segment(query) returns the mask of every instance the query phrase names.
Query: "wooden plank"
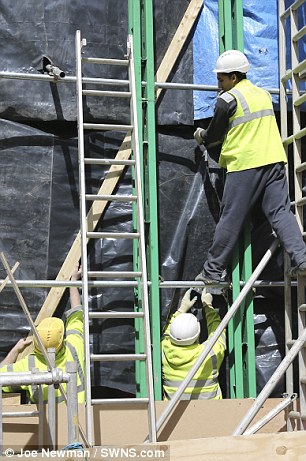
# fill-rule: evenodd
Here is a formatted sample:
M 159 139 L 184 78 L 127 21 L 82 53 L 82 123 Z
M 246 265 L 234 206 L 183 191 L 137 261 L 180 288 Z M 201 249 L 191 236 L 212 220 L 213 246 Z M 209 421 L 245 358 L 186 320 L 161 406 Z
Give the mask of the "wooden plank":
M 191 0 L 181 21 L 159 68 L 156 74 L 156 82 L 162 83 L 166 82 L 173 68 L 184 45 L 204 4 L 204 0 Z M 158 98 L 162 90 L 160 88 L 156 93 Z
M 177 440 L 200 439 L 218 436 L 223 437 L 230 436 L 252 405 L 254 399 L 223 399 L 219 400 L 180 400 L 176 408 L 158 435 L 158 441 L 172 441 Z M 93 405 L 93 416 L 95 423 L 94 445 L 114 445 L 132 443 L 143 443 L 148 433 L 148 425 L 147 408 L 146 404 L 138 405 L 131 405 L 110 404 L 106 405 Z M 260 429 L 259 433 L 274 433 L 286 431 L 285 412 L 283 411 Z M 256 417 L 254 422 L 261 418 L 284 399 L 273 398 L 266 401 Z M 157 419 L 167 407 L 168 401 L 155 401 Z M 102 432 L 98 429 L 102 427 Z M 115 426 L 116 431 L 112 430 Z
M 188 440 L 181 440 L 166 442 L 159 442 L 158 445 L 163 446 L 169 450 L 171 461 L 256 461 L 260 460 L 277 461 L 301 461 L 306 459 L 306 438 L 303 430 L 298 432 L 272 434 L 258 434 L 247 436 L 238 436 L 218 437 Z
M 287 433 L 221 437 L 165 442 L 159 442 L 155 444 L 122 444 L 115 446 L 118 450 L 116 456 L 113 451 L 114 447 L 96 446 L 92 448 L 85 448 L 84 452 L 72 449 L 64 455 L 58 450 L 49 451 L 45 449 L 43 453 L 33 450 L 24 450 L 18 455 L 11 449 L 3 452 L 10 460 L 27 459 L 34 457 L 38 461 L 42 461 L 46 458 L 76 460 L 84 457 L 88 460 L 101 460 L 114 458 L 119 461 L 125 461 L 128 457 L 126 453 L 127 449 L 131 449 L 131 457 L 152 459 L 152 451 L 157 454 L 153 458 L 167 461 L 257 461 L 262 459 L 269 461 L 304 461 L 306 456 L 306 440 L 304 431 Z M 108 447 L 112 456 L 106 456 Z M 120 449 L 124 450 L 121 455 Z M 147 457 L 144 452 L 148 451 Z M 15 443 L 11 446 L 15 448 Z
M 204 0 L 191 0 L 181 21 L 165 55 L 156 74 L 156 80 L 160 82 L 166 82 L 180 53 L 196 19 L 203 5 Z M 79 231 L 55 280 L 65 281 L 70 279 L 74 267 L 79 260 L 81 255 L 80 242 L 80 233 Z M 66 287 L 52 287 L 49 292 L 45 300 L 35 321 L 36 325 L 45 318 L 53 315 L 65 291 Z M 104 180 L 98 194 L 111 194 L 116 186 L 124 169 L 124 166 L 114 166 L 113 164 Z M 106 207 L 108 202 L 94 201 L 87 217 L 88 223 L 88 230 L 93 231 Z M 131 156 L 130 141 L 130 135 L 126 135 L 115 159 L 127 159 Z M 31 345 L 18 356 L 18 359 L 22 358 L 32 350 Z M 160 90 L 156 96 L 158 101 L 160 94 Z

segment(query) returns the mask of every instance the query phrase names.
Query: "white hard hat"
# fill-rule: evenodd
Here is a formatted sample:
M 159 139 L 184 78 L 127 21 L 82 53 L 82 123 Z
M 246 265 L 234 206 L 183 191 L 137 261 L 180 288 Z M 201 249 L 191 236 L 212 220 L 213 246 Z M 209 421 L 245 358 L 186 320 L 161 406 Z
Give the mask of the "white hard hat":
M 177 345 L 191 345 L 196 341 L 199 336 L 200 332 L 200 325 L 197 319 L 193 314 L 189 313 L 182 313 L 175 318 L 172 322 L 170 326 L 170 330 L 169 334 L 172 342 Z
M 242 73 L 246 73 L 250 70 L 250 65 L 248 60 L 246 56 L 241 52 L 237 50 L 228 50 L 220 55 L 216 62 L 215 68 L 212 72 L 219 73 L 228 73 L 236 71 Z

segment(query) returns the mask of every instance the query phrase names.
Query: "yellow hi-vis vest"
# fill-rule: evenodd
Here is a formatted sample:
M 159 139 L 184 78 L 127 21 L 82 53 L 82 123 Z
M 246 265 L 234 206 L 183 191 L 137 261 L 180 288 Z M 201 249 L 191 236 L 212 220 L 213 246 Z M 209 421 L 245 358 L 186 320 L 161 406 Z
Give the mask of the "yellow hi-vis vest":
M 179 346 L 172 343 L 169 334 L 171 322 L 181 313 L 177 312 L 171 317 L 166 329 L 161 343 L 162 355 L 162 367 L 163 389 L 164 399 L 169 401 L 179 387 L 205 347 L 206 342 L 200 344 L 197 342 L 191 345 L 185 346 Z M 226 348 L 226 334 L 224 330 L 190 382 L 181 397 L 182 400 L 201 399 L 222 399 L 222 394 L 218 379 L 220 366 L 221 366 Z M 207 324 L 208 336 L 208 340 L 218 327 L 221 321 L 217 312 L 211 307 L 206 307 L 205 312 Z
M 281 162 L 287 163 L 286 156 L 274 114 L 271 95 L 265 90 L 259 88 L 244 78 L 234 87 L 219 97 L 226 99 L 228 92 L 237 100 L 237 108 L 236 112 L 230 119 L 229 129 L 222 146 L 219 163 L 227 172 L 240 171 Z
M 77 363 L 77 382 L 78 402 L 82 404 L 85 400 L 84 373 L 84 346 L 83 333 L 84 329 L 83 324 L 83 312 L 81 306 L 67 311 L 66 336 L 63 346 L 56 355 L 55 367 L 66 371 L 66 362 L 73 361 Z M 36 368 L 40 371 L 47 371 L 48 369 L 43 354 L 35 350 L 34 352 L 14 363 L 4 366 L 0 368 L 0 373 L 11 372 L 25 372 Z M 22 385 L 17 388 L 10 386 L 3 386 L 3 392 L 13 392 L 22 389 L 27 391 L 31 402 L 38 402 L 39 392 L 39 386 L 35 385 Z M 48 385 L 41 385 L 43 392 L 43 398 L 44 402 L 48 402 Z M 65 401 L 59 389 L 55 389 L 56 402 L 59 403 Z M 63 382 L 62 387 L 67 395 L 67 384 Z

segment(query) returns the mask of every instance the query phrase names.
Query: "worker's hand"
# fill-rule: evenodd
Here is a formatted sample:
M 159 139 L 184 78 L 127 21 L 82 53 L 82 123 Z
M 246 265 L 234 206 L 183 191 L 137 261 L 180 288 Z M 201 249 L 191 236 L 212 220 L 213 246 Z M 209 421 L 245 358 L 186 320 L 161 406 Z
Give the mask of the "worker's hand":
M 19 353 L 23 352 L 24 349 L 31 344 L 32 344 L 32 337 L 26 337 L 28 338 L 23 338 L 18 341 L 13 348 L 14 352 Z
M 204 307 L 208 306 L 209 308 L 212 304 L 212 302 L 213 298 L 211 293 L 207 293 L 205 289 L 203 289 L 201 297 L 201 299 L 203 306 Z
M 71 276 L 71 281 L 75 281 L 80 279 L 81 277 L 81 267 L 78 263 L 74 268 L 74 270 Z
M 201 135 L 203 133 L 204 135 L 205 130 L 199 127 L 198 127 L 194 133 L 194 138 L 196 141 L 198 145 L 202 145 L 203 143 L 203 139 Z
M 197 299 L 197 296 L 196 296 L 191 299 L 190 300 L 191 289 L 190 289 L 188 290 L 187 290 L 181 302 L 180 306 L 178 310 L 179 312 L 184 313 L 188 312 L 195 303 Z

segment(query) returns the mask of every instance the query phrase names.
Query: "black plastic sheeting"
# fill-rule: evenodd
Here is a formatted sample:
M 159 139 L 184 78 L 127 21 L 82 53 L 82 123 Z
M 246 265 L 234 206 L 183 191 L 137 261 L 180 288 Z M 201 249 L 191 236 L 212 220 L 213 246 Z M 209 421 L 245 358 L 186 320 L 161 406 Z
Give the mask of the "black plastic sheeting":
M 0 107 L 0 145 L 1 153 L 0 200 L 1 232 L 0 247 L 11 264 L 21 261 L 15 278 L 29 280 L 55 278 L 79 230 L 78 176 L 75 85 L 70 83 L 53 83 L 2 79 Z M 192 280 L 200 270 L 210 245 L 218 216 L 223 177 L 220 168 L 212 160 L 206 161 L 193 139 L 193 104 L 191 91 L 167 90 L 157 105 L 158 133 L 157 137 L 160 274 L 165 280 Z M 1 71 L 36 73 L 42 71 L 42 57 L 47 56 L 69 76 L 75 76 L 75 31 L 79 28 L 88 42 L 84 50 L 87 56 L 123 58 L 126 52 L 127 30 L 127 3 L 120 0 L 104 1 L 92 0 L 89 5 L 85 0 L 63 1 L 26 0 L 22 3 L 2 2 L 0 6 L 0 28 L 3 46 L 1 50 Z M 278 364 L 282 355 L 283 301 L 278 289 L 258 292 L 258 305 L 255 297 L 258 385 L 260 389 Z M 134 352 L 134 328 L 131 320 L 100 320 L 94 321 L 91 330 L 91 346 L 94 353 L 111 353 Z M 0 297 L 0 353 L 2 358 L 14 344 L 30 330 L 12 288 L 5 288 Z M 159 64 L 189 3 L 185 0 L 178 0 L 174 3 L 154 0 L 156 69 Z M 109 270 L 132 270 L 132 245 L 130 241 L 103 240 L 89 243 L 90 269 Z M 102 387 L 134 394 L 134 363 L 126 362 L 93 364 L 93 386 L 98 391 Z M 105 102 L 87 98 L 85 108 L 85 121 L 126 123 L 129 119 L 128 107 L 118 99 Z M 92 310 L 133 310 L 133 289 L 105 288 L 91 291 L 90 301 Z M 115 157 L 123 138 L 123 133 L 93 132 L 86 136 L 86 155 Z M 128 205 L 112 203 L 108 206 L 98 230 L 109 231 L 132 230 L 131 209 Z M 172 82 L 192 83 L 192 45 L 189 40 L 171 77 Z M 22 288 L 22 293 L 33 317 L 39 312 L 48 290 L 41 288 Z M 163 325 L 170 310 L 177 309 L 183 290 L 162 289 L 161 294 L 161 316 Z M 103 71 L 95 66 L 86 66 L 83 74 L 89 77 L 126 78 L 126 74 L 116 66 Z M 88 174 L 90 193 L 97 191 L 107 170 L 92 167 Z M 282 257 L 278 254 L 266 270 L 267 278 L 277 278 L 282 268 Z M 125 194 L 130 190 L 130 179 L 128 170 L 118 185 L 118 193 Z M 260 242 L 266 241 L 268 247 L 270 230 L 260 224 Z M 68 303 L 68 290 L 55 315 L 61 316 Z M 262 244 L 257 250 L 256 243 L 254 249 L 255 261 L 265 249 Z M 217 297 L 216 303 L 224 313 L 224 300 Z M 0 277 L 4 278 L 6 272 L 0 267 Z
M 17 260 L 22 262 L 16 274 L 16 279 L 54 279 L 58 272 L 79 228 L 77 141 L 75 137 L 67 139 L 13 122 L 2 120 L 0 127 L 2 172 L 0 186 L 1 196 L 8 199 L 0 202 L 2 219 L 0 248 L 7 257 L 11 265 Z M 209 160 L 209 171 L 206 160 L 199 156 L 189 132 L 182 138 L 178 129 L 158 134 L 158 181 L 160 248 L 160 274 L 166 280 L 192 280 L 199 271 L 204 260 L 212 237 L 216 218 L 210 209 L 216 210 L 220 185 L 220 169 Z M 114 353 L 133 352 L 134 330 L 131 320 L 100 320 L 93 321 L 91 331 L 91 346 L 94 353 Z M 91 270 L 132 270 L 132 241 L 118 240 L 95 241 L 88 246 Z M 13 290 L 7 287 L 0 298 L 0 322 L 2 329 L 0 348 L 2 355 L 21 337 L 25 335 L 29 329 Z M 279 362 L 278 342 L 275 338 L 281 324 L 277 315 L 271 322 L 262 320 L 263 315 L 270 316 L 270 301 L 259 315 L 261 327 L 256 330 L 260 377 L 263 383 L 275 364 Z M 134 393 L 134 364 L 129 362 L 109 363 L 93 365 L 94 386 L 98 388 L 104 386 L 130 393 Z M 133 310 L 133 289 L 106 288 L 92 290 L 90 300 L 92 310 Z M 111 158 L 115 156 L 123 138 L 121 133 L 99 132 L 85 136 L 88 156 L 104 155 Z M 98 230 L 109 231 L 132 231 L 131 206 L 114 202 L 108 207 Z M 34 319 L 37 315 L 47 293 L 47 289 L 23 288 L 22 293 Z M 176 308 L 183 290 L 161 289 L 162 321 L 164 325 L 169 310 Z M 96 193 L 101 181 L 108 169 L 96 171 L 93 166 L 88 177 L 89 192 Z M 127 171 L 119 185 L 118 193 L 125 194 L 130 192 L 131 179 Z M 56 314 L 61 315 L 69 299 L 67 292 Z M 224 302 L 216 296 L 216 307 L 223 307 Z M 279 305 L 279 316 L 283 308 Z M 5 275 L 2 268 L 1 277 Z

